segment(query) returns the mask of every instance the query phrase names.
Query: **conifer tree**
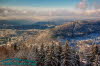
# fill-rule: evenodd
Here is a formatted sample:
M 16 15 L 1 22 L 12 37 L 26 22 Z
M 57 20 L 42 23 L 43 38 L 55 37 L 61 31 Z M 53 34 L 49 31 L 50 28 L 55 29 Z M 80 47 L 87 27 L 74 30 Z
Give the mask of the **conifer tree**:
M 39 57 L 38 66 L 44 66 L 45 60 L 45 52 L 44 48 L 45 48 L 43 43 L 40 47 L 39 52 Z
M 62 45 L 60 43 L 57 47 L 56 52 L 55 56 L 56 55 L 57 62 L 57 66 L 61 66 L 61 64 L 62 58 L 61 60 L 62 52 Z
M 57 62 L 55 60 L 54 48 L 55 48 L 53 44 L 47 49 L 47 51 L 45 59 L 45 66 L 57 66 Z
M 95 62 L 94 66 L 99 66 L 99 62 L 98 64 L 99 58 L 99 49 L 97 45 L 96 44 L 93 48 L 93 51 L 92 51 L 95 56 Z
M 71 66 L 71 62 L 70 51 L 69 42 L 67 41 L 63 50 L 63 54 L 62 52 L 63 56 L 62 65 L 60 66 Z

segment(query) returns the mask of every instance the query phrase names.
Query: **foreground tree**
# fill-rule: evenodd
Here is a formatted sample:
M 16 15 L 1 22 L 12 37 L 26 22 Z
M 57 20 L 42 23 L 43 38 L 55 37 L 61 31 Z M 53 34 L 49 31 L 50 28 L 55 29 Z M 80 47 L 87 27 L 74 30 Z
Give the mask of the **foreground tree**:
M 62 56 L 63 54 L 62 58 L 63 60 L 62 61 L 62 65 L 60 66 L 72 66 L 71 61 L 71 53 L 69 45 L 69 42 L 67 41 L 64 48 L 63 49 Z

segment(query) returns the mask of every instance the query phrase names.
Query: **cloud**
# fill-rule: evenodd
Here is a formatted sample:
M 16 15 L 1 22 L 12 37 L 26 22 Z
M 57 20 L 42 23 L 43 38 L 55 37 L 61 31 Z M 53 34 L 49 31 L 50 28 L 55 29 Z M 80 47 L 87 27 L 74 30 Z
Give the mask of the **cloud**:
M 83 10 L 87 8 L 88 8 L 87 0 L 81 0 L 81 2 L 79 2 L 78 7 L 79 8 Z
M 100 9 L 100 3 L 99 5 L 100 1 L 100 0 L 98 0 L 93 3 L 94 9 Z
M 99 4 L 100 0 L 95 0 L 91 2 L 93 3 L 88 3 L 88 0 L 82 0 L 78 3 L 77 8 L 79 9 L 76 13 L 81 15 L 92 16 L 99 16 L 100 14 L 100 5 Z
M 100 9 L 95 9 L 93 10 L 86 10 L 86 13 L 87 15 L 98 16 L 100 15 Z
M 28 16 L 26 17 L 31 16 L 84 16 L 82 17 L 87 16 L 100 16 L 100 9 L 87 9 L 81 10 L 82 9 L 77 10 L 79 9 L 74 9 L 60 8 L 26 8 L 26 9 L 22 7 L 18 8 L 19 7 L 15 8 L 9 8 L 11 7 L 7 8 L 9 7 L 5 8 L 7 7 L 3 8 L 4 7 L 0 8 L 1 12 L 0 10 L 0 16 Z

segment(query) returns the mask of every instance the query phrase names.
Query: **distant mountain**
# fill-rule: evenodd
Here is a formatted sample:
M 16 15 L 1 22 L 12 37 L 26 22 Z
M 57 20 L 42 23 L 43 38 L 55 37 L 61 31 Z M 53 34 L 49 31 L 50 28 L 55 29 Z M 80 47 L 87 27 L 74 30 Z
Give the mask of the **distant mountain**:
M 31 25 L 29 24 L 34 25 L 60 25 L 66 22 L 67 21 L 63 22 L 65 21 L 61 22 L 57 21 L 42 21 L 36 22 L 32 20 L 0 20 L 0 25 L 6 24 L 7 25 Z
M 95 33 L 100 32 L 100 28 L 99 30 L 100 26 L 100 21 L 74 21 L 76 22 L 71 22 L 58 26 L 57 26 L 49 31 L 51 32 L 54 38 L 54 36 L 57 37 L 65 37 L 63 38 L 69 37 L 73 37 L 86 35 L 92 33 L 93 33 L 97 32 Z
M 6 24 L 7 25 L 25 25 L 34 23 L 34 21 L 30 20 L 0 20 L 0 25 Z
M 47 22 L 43 21 L 45 22 L 40 21 L 42 22 L 37 22 L 32 25 L 59 25 L 57 23 L 53 22 L 48 22 L 50 21 Z
M 99 30 L 100 26 L 100 21 L 96 20 L 98 21 L 81 21 L 67 22 L 66 24 L 55 26 L 55 27 L 50 29 L 45 32 L 41 33 L 40 35 L 41 37 L 42 35 L 42 40 L 44 36 L 44 38 L 50 38 L 48 37 L 55 38 L 60 38 L 63 39 L 61 38 L 66 39 L 70 39 L 71 38 L 72 39 L 78 37 L 83 37 L 89 35 L 92 37 L 91 35 L 94 33 L 94 36 L 97 35 L 95 33 L 100 33 L 100 28 Z M 36 39 L 41 39 L 40 37 Z
M 0 20 L 0 29 L 43 29 L 52 28 L 56 25 L 58 25 L 56 23 L 52 22 L 36 22 L 29 20 Z

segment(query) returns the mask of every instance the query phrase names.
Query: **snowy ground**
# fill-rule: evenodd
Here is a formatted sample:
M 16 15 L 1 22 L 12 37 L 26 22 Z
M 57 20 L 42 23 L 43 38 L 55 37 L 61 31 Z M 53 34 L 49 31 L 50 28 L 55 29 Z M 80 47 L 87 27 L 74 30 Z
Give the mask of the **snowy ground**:
M 100 34 L 98 33 L 91 33 L 91 34 L 79 37 L 72 38 L 60 39 L 56 39 L 59 40 L 61 42 L 65 43 L 67 39 L 68 40 L 69 39 L 72 45 L 74 43 L 75 44 L 77 42 L 81 41 L 85 41 L 92 40 L 94 43 L 99 44 L 100 44 Z

